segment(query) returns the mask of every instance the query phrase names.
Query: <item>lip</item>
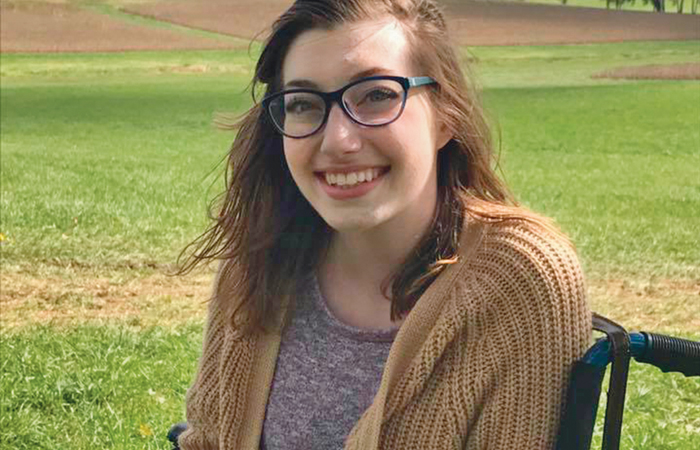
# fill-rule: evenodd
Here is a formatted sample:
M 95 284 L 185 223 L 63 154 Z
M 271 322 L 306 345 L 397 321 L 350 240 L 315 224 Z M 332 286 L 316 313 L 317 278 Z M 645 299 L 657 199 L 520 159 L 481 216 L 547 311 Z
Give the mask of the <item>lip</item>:
M 328 196 L 336 200 L 348 200 L 364 196 L 371 191 L 382 181 L 384 177 L 390 170 L 389 166 L 380 167 L 380 174 L 371 181 L 359 183 L 353 187 L 348 188 L 327 184 L 324 173 L 349 173 L 364 170 L 372 167 L 367 166 L 361 167 L 346 167 L 315 172 L 316 178 L 324 191 Z
M 348 166 L 330 167 L 323 169 L 315 170 L 314 173 L 318 176 L 326 173 L 337 174 L 344 174 L 363 171 L 368 169 L 372 169 L 376 168 L 385 173 L 388 169 L 388 166 L 372 165 L 355 165 L 353 166 Z

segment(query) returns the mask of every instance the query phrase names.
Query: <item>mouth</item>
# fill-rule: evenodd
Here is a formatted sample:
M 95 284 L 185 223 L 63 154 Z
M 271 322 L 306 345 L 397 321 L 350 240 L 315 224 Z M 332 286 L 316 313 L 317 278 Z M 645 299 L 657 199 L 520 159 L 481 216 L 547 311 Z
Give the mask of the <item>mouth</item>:
M 384 177 L 390 170 L 390 166 L 384 166 L 382 167 L 373 167 L 350 170 L 323 171 L 315 172 L 316 177 L 322 188 L 328 196 L 335 200 L 342 201 L 354 199 L 362 197 L 374 189 L 382 181 Z
M 387 166 L 383 167 L 374 167 L 356 171 L 334 172 L 328 171 L 320 172 L 316 172 L 316 176 L 324 183 L 329 186 L 342 189 L 352 189 L 360 185 L 370 183 L 387 173 L 391 169 Z

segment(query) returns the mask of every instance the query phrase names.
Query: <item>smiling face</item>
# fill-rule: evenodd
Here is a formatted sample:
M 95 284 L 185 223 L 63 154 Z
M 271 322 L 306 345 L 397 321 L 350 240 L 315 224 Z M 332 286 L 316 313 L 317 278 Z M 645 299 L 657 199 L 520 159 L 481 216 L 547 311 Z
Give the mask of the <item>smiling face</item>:
M 330 227 L 339 232 L 365 231 L 381 227 L 426 228 L 432 219 L 437 198 L 437 153 L 450 137 L 439 123 L 429 99 L 427 87 L 410 89 L 404 110 L 399 119 L 385 126 L 369 127 L 358 124 L 346 115 L 337 104 L 333 104 L 324 127 L 314 135 L 300 139 L 284 138 L 284 154 L 292 176 L 303 195 Z M 431 75 L 419 72 L 410 59 L 409 43 L 402 28 L 394 19 L 345 24 L 331 30 L 317 29 L 303 32 L 291 45 L 282 66 L 283 88 L 310 87 L 327 92 L 334 91 L 361 77 L 383 75 L 406 77 Z

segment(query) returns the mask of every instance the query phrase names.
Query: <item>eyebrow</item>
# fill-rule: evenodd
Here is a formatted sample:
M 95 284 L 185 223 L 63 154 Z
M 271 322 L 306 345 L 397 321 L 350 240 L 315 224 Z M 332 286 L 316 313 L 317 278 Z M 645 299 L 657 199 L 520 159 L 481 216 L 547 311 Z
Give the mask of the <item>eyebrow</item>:
M 359 79 L 380 74 L 389 74 L 391 71 L 385 68 L 380 67 L 376 66 L 359 72 L 353 75 L 347 82 L 350 83 Z M 310 80 L 306 79 L 296 79 L 285 83 L 284 88 L 292 88 L 296 87 L 301 88 L 320 89 L 318 85 L 314 82 Z

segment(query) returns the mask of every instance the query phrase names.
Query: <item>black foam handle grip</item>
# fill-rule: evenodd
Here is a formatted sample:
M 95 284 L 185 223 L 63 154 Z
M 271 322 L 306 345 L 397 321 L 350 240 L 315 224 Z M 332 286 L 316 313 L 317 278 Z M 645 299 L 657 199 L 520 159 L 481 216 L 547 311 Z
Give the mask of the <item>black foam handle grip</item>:
M 700 342 L 699 342 L 652 333 L 642 332 L 647 341 L 646 351 L 636 359 L 641 362 L 651 364 L 659 368 L 664 372 L 679 372 L 687 376 L 700 376 Z

